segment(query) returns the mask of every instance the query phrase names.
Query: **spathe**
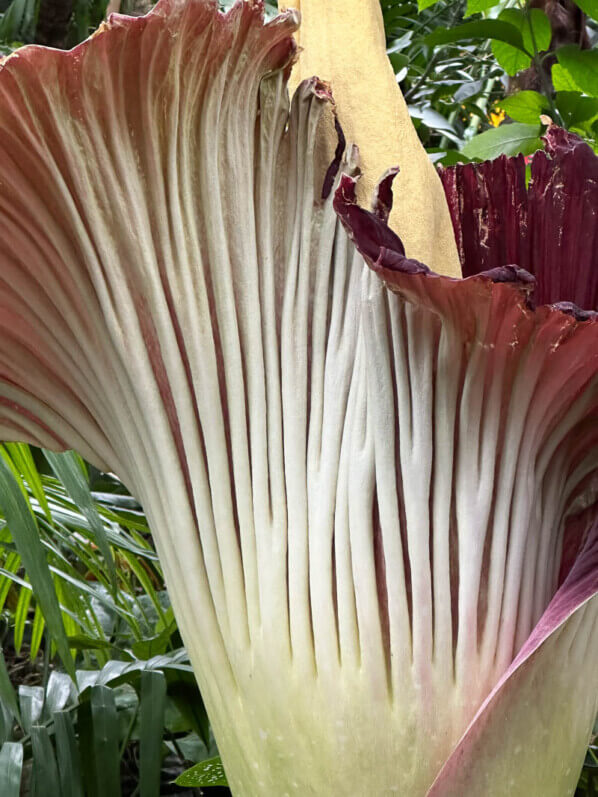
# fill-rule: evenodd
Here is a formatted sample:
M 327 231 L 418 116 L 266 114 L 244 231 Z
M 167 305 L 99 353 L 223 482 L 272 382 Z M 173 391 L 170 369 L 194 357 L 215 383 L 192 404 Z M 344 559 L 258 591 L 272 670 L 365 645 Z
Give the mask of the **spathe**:
M 525 223 L 542 206 L 555 208 L 542 219 L 544 227 L 561 231 L 570 206 L 561 199 L 572 186 L 562 179 L 585 149 L 575 137 L 569 137 L 569 145 L 549 159 L 539 152 L 531 173 L 552 178 L 530 187 L 528 209 L 523 163 L 516 160 L 460 167 L 443 175 L 451 208 L 460 208 L 455 223 L 465 273 L 475 268 L 474 232 L 483 243 L 481 254 L 495 267 L 459 281 L 437 276 L 424 265 L 406 258 L 401 242 L 387 229 L 384 214 L 362 210 L 355 203 L 354 179 L 343 177 L 334 204 L 356 245 L 371 266 L 408 305 L 423 308 L 440 320 L 441 333 L 435 348 L 439 357 L 449 341 L 460 343 L 452 352 L 452 366 L 461 380 L 436 374 L 435 384 L 445 392 L 452 382 L 454 394 L 442 397 L 433 428 L 436 437 L 447 419 L 454 422 L 458 464 L 453 471 L 452 489 L 456 489 L 454 532 L 448 534 L 459 586 L 435 605 L 436 634 L 450 598 L 458 604 L 458 634 L 454 639 L 454 679 L 472 683 L 494 667 L 498 679 L 429 789 L 429 797 L 454 797 L 458 795 L 573 794 L 596 713 L 595 662 L 598 655 L 598 578 L 596 498 L 598 315 L 567 302 L 535 307 L 535 278 L 521 268 L 505 265 L 503 226 L 511 208 L 513 173 L 522 175 L 518 189 L 521 232 L 511 230 L 512 240 L 525 241 L 536 233 L 533 225 Z M 564 256 L 570 236 L 560 235 L 561 249 L 553 241 L 552 262 L 582 274 L 594 267 L 591 252 L 569 264 Z M 545 261 L 531 257 L 543 295 L 558 281 L 571 285 L 571 275 L 547 273 Z M 368 359 L 379 381 L 385 357 L 372 347 Z M 591 209 L 594 160 L 585 171 L 584 194 Z M 592 280 L 576 288 L 585 302 L 594 302 Z M 549 131 L 548 147 L 563 137 L 562 130 Z M 492 181 L 498 170 L 509 179 Z M 584 247 L 588 236 L 579 235 L 580 246 Z
M 582 545 L 591 523 L 567 534 L 571 517 L 593 505 L 596 467 L 597 323 L 549 306 L 532 310 L 530 275 L 508 265 L 464 280 L 442 278 L 404 257 L 398 237 L 385 228 L 391 184 L 383 183 L 373 217 L 356 208 L 351 177 L 334 177 L 334 190 L 322 200 L 323 175 L 313 166 L 320 114 L 330 101 L 328 86 L 313 78 L 300 86 L 289 112 L 284 80 L 295 54 L 296 15 L 289 13 L 264 26 L 260 3 L 243 3 L 224 16 L 207 0 L 164 0 L 144 19 L 113 17 L 100 33 L 70 53 L 25 47 L 0 65 L 0 428 L 5 439 L 24 439 L 56 449 L 75 445 L 90 461 L 114 469 L 142 501 L 150 520 L 176 614 L 199 681 L 234 793 L 247 797 L 350 793 L 424 795 L 463 738 L 468 749 L 485 751 L 485 735 L 471 732 L 473 717 L 501 716 L 482 707 L 517 689 L 495 690 L 547 611 L 554 629 L 536 651 L 551 649 L 549 663 L 565 661 L 559 638 L 594 644 L 595 588 L 567 590 L 595 568 Z M 575 698 L 576 730 L 565 788 L 574 784 L 591 710 Z M 554 614 L 565 535 L 567 615 Z M 333 213 L 332 198 L 363 254 L 392 290 L 388 290 L 353 248 Z M 575 673 L 585 677 L 586 658 L 575 656 Z M 545 700 L 555 714 L 564 704 Z

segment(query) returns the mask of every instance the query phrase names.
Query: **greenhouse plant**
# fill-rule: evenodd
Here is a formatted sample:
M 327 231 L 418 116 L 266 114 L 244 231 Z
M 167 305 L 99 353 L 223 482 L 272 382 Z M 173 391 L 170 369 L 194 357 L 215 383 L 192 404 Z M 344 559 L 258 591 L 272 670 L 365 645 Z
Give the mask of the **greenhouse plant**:
M 267 21 L 260 0 L 243 0 L 223 14 L 214 0 L 162 0 L 144 17 L 111 16 L 91 38 L 68 52 L 30 45 L 0 61 L 0 433 L 5 441 L 24 441 L 53 452 L 75 449 L 96 468 L 116 474 L 142 503 L 150 523 L 176 617 L 235 797 L 390 795 L 441 797 L 573 796 L 596 716 L 598 689 L 598 253 L 598 159 L 588 144 L 544 115 L 544 151 L 435 169 L 414 130 L 387 56 L 382 15 L 378 0 L 307 0 Z

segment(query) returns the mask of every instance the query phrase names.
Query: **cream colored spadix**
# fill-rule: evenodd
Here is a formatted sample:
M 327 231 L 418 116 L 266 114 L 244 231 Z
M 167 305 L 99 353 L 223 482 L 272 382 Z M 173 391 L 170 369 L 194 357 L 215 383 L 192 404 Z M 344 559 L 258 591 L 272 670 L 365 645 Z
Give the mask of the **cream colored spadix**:
M 379 0 L 279 0 L 280 9 L 292 7 L 301 11 L 302 22 L 296 37 L 301 51 L 290 80 L 291 91 L 303 79 L 316 75 L 331 84 L 339 119 L 348 142 L 358 144 L 363 175 L 358 192 L 362 204 L 368 205 L 377 180 L 390 166 L 399 165 L 401 172 L 395 183 L 395 205 L 389 223 L 401 237 L 408 256 L 425 262 L 439 274 L 461 277 L 461 269 L 446 201 L 439 179 L 418 137 L 386 53 L 384 28 Z M 328 119 L 329 153 L 335 152 L 336 133 Z

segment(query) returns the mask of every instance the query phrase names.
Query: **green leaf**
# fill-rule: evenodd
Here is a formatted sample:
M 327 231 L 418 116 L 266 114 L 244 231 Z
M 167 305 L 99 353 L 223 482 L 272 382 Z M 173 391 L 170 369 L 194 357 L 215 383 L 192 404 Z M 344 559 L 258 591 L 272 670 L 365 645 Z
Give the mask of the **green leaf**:
M 14 463 L 17 469 L 22 475 L 27 482 L 34 497 L 38 502 L 47 519 L 51 522 L 52 519 L 42 481 L 29 446 L 25 444 L 17 443 L 5 443 L 4 446 Z
M 228 785 L 220 757 L 215 757 L 199 763 L 184 772 L 175 780 L 175 784 L 180 786 L 193 787 L 226 786 Z
M 491 39 L 507 43 L 512 47 L 525 52 L 525 47 L 520 29 L 508 21 L 502 20 L 493 20 L 489 19 L 470 22 L 451 28 L 437 28 L 432 33 L 425 37 L 424 41 L 428 46 L 433 46 L 473 39 Z
M 66 711 L 60 711 L 53 714 L 58 768 L 60 783 L 60 797 L 83 797 L 80 757 L 70 712 Z
M 156 656 L 146 661 L 121 661 L 111 660 L 99 671 L 81 670 L 77 672 L 77 681 L 81 695 L 88 688 L 99 684 L 115 686 L 138 680 L 141 670 L 174 670 L 178 672 L 190 673 L 194 672 L 188 662 L 188 655 L 184 647 L 166 654 Z
M 440 0 L 418 0 L 418 10 L 421 11 L 426 9 L 436 4 Z
M 113 690 L 105 686 L 99 685 L 92 687 L 90 697 L 91 712 L 93 724 L 93 751 L 95 762 L 95 770 L 97 775 L 96 790 L 98 797 L 121 797 L 120 782 L 119 727 Z
M 0 38 L 4 41 L 24 41 L 32 38 L 37 19 L 37 9 L 38 5 L 37 0 L 14 0 L 10 4 L 5 12 L 0 19 Z
M 31 736 L 33 755 L 34 797 L 44 797 L 61 794 L 57 765 L 50 737 L 46 726 L 35 726 L 31 727 Z
M 573 79 L 569 72 L 559 63 L 555 63 L 552 68 L 552 80 L 554 88 L 556 92 L 563 91 L 568 91 L 581 92 L 582 90 Z
M 498 20 L 510 24 L 518 30 L 522 38 L 524 54 L 509 44 L 501 41 L 492 41 L 492 50 L 495 57 L 505 71 L 512 76 L 523 70 L 529 68 L 534 53 L 543 51 L 549 48 L 552 36 L 550 21 L 544 12 L 539 9 L 531 9 L 527 14 L 520 10 L 508 8 L 500 13 Z
M 74 0 L 73 7 L 73 14 L 71 22 L 71 29 L 67 44 L 69 48 L 74 46 L 87 37 L 98 26 L 105 16 L 108 3 L 108 0 Z
M 513 76 L 526 69 L 531 65 L 531 56 L 525 54 L 507 44 L 497 41 L 493 41 L 491 46 L 492 52 L 496 60 L 508 75 Z
M 59 578 L 63 579 L 71 584 L 80 591 L 89 595 L 99 602 L 105 605 L 116 612 L 122 617 L 130 620 L 134 617 L 130 612 L 111 602 L 106 595 L 100 590 L 80 579 L 73 576 L 57 567 L 51 566 L 50 571 L 56 574 Z
M 186 722 L 187 726 L 192 728 L 202 741 L 207 750 L 210 744 L 210 725 L 206 710 L 196 684 L 195 680 L 187 681 L 181 673 L 171 672 L 169 679 L 169 685 L 168 694 Z
M 0 577 L 0 611 L 4 608 L 5 603 L 13 583 L 12 579 L 8 574 L 12 576 L 17 573 L 21 564 L 21 560 L 19 554 L 15 551 L 8 553 L 3 567 L 2 569 L 3 573 Z
M 63 582 L 58 577 L 55 581 L 56 593 L 60 604 L 63 609 L 63 621 L 66 633 L 68 638 L 78 633 L 80 620 L 86 620 L 95 616 L 94 611 L 87 612 L 89 606 L 84 597 L 79 594 L 72 586 Z M 69 644 L 69 650 L 73 646 Z
M 157 635 L 143 639 L 138 642 L 133 643 L 131 647 L 133 653 L 137 658 L 144 659 L 148 659 L 166 652 L 172 636 L 178 629 L 176 622 L 174 620 Z
M 9 710 L 13 717 L 21 724 L 21 719 L 16 694 L 12 685 L 1 646 L 0 649 L 0 699 L 5 707 Z M 0 788 L 0 794 L 3 794 L 2 790 Z
M 530 125 L 519 123 L 512 124 L 504 124 L 499 127 L 487 131 L 473 138 L 463 147 L 462 152 L 468 157 L 483 160 L 493 159 L 503 154 L 509 155 L 524 154 L 530 154 L 543 146 L 539 136 L 540 129 L 538 125 Z
M 115 644 L 105 640 L 82 634 L 77 634 L 68 636 L 69 648 L 76 650 L 99 650 L 112 651 L 119 657 L 127 653 L 121 649 Z
M 476 13 L 481 13 L 485 11 L 498 5 L 501 0 L 468 0 L 466 12 L 465 17 L 472 15 Z
M 574 0 L 577 6 L 583 10 L 588 16 L 595 20 L 598 20 L 598 0 Z
M 598 98 L 583 96 L 580 92 L 572 91 L 559 91 L 556 95 L 556 104 L 559 111 L 567 128 L 575 127 L 583 123 L 591 120 L 598 115 Z
M 574 82 L 582 91 L 591 96 L 598 97 L 598 50 L 581 50 L 577 45 L 568 45 L 557 50 L 557 55 L 559 63 L 569 74 Z
M 27 621 L 28 613 L 32 595 L 31 591 L 22 589 L 19 594 L 17 604 L 14 615 L 14 647 L 17 654 L 20 654 L 24 636 L 25 625 Z
M 26 733 L 30 733 L 32 726 L 37 724 L 40 720 L 44 703 L 45 695 L 43 687 L 39 686 L 32 686 L 21 684 L 18 688 L 19 702 L 22 722 L 22 726 Z
M 458 163 L 466 163 L 471 162 L 469 158 L 461 152 L 457 150 L 449 150 L 440 157 L 440 158 L 436 163 L 446 167 L 447 166 L 452 166 Z
M 538 8 L 531 8 L 527 14 L 527 19 L 522 31 L 523 40 L 527 49 L 531 51 L 543 52 L 549 50 L 552 38 L 552 29 L 550 21 L 545 12 Z
M 387 54 L 391 64 L 396 75 L 408 66 L 410 62 L 409 56 L 399 52 L 392 52 Z
M 68 673 L 75 679 L 75 672 L 62 620 L 61 612 L 48 565 L 45 550 L 40 539 L 35 519 L 25 498 L 10 468 L 2 457 L 0 457 L 0 504 L 10 529 L 15 544 L 45 618 L 48 629 Z
M 30 650 L 29 655 L 31 661 L 34 661 L 38 654 L 42 639 L 45 626 L 45 621 L 39 605 L 35 605 L 35 609 L 31 632 Z
M 117 577 L 114 561 L 102 519 L 99 514 L 90 491 L 89 484 L 83 471 L 78 457 L 72 450 L 59 454 L 44 450 L 44 454 L 56 476 L 63 485 L 74 502 L 84 515 L 89 523 L 107 567 L 113 592 L 117 590 Z
M 503 24 L 509 24 L 518 31 L 521 37 L 523 46 L 519 49 L 507 42 L 494 40 L 491 47 L 495 58 L 508 75 L 514 75 L 530 66 L 531 62 L 531 50 L 526 48 L 523 42 L 523 37 L 522 33 L 526 25 L 525 16 L 519 9 L 507 9 L 500 14 L 499 19 Z
M 144 563 L 135 555 L 130 554 L 128 551 L 122 551 L 122 556 L 126 561 L 128 566 L 133 572 L 151 601 L 161 621 L 166 625 L 166 618 L 158 595 L 154 589 L 147 571 L 144 566 Z
M 65 708 L 75 688 L 73 682 L 67 674 L 57 670 L 53 670 L 50 674 L 46 687 L 44 712 L 48 715 L 58 712 Z
M 500 107 L 515 121 L 530 124 L 539 124 L 539 118 L 549 107 L 548 99 L 543 95 L 534 91 L 521 91 L 510 96 L 499 102 Z
M 141 673 L 140 706 L 140 797 L 160 797 L 160 779 L 162 756 L 161 752 L 165 710 L 166 690 L 166 680 L 162 672 L 155 671 L 145 671 Z
M 4 742 L 9 741 L 13 738 L 14 724 L 14 718 L 11 711 L 7 705 L 0 700 L 0 747 Z
M 77 712 L 77 730 L 79 741 L 79 747 L 81 762 L 81 769 L 84 781 L 84 792 L 87 797 L 98 797 L 98 786 L 97 788 L 98 775 L 96 771 L 96 759 L 94 752 L 93 722 L 90 702 L 86 700 L 79 705 Z
M 12 459 L 5 446 L 0 444 L 0 456 L 6 465 L 10 470 L 19 488 L 29 507 L 31 508 L 28 491 L 19 471 Z
M 23 758 L 23 745 L 19 743 L 5 742 L 0 751 L 0 794 L 4 797 L 19 797 Z

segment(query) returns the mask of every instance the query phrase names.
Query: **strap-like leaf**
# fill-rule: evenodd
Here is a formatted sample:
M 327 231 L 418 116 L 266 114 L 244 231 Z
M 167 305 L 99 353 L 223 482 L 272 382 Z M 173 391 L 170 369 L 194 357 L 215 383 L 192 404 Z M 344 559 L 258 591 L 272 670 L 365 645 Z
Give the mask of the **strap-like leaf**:
M 69 652 L 68 643 L 57 598 L 44 549 L 39 536 L 35 519 L 10 469 L 4 459 L 0 456 L 0 504 L 10 528 L 12 536 L 35 593 L 37 601 L 41 607 L 49 630 L 67 672 L 75 677 L 74 666 Z

